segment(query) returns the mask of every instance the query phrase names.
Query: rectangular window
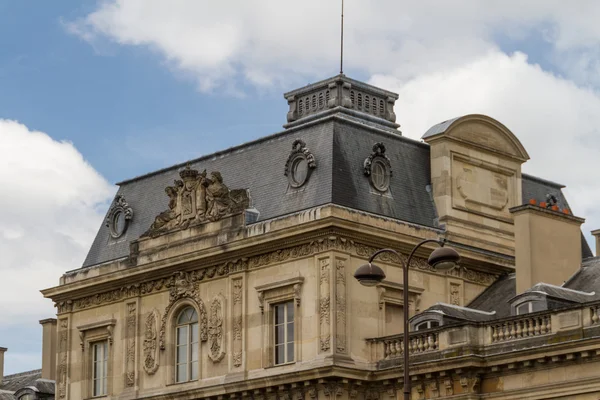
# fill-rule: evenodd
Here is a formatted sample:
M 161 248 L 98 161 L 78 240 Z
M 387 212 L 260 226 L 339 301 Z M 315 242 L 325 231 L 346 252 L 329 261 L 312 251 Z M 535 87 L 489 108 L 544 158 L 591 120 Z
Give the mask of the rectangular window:
M 292 301 L 276 304 L 273 306 L 274 318 L 274 364 L 279 365 L 296 361 L 295 360 L 294 325 L 294 302 Z
M 93 387 L 92 396 L 103 396 L 107 394 L 107 380 L 108 358 L 108 342 L 105 341 L 92 344 L 92 357 L 93 355 L 92 366 Z

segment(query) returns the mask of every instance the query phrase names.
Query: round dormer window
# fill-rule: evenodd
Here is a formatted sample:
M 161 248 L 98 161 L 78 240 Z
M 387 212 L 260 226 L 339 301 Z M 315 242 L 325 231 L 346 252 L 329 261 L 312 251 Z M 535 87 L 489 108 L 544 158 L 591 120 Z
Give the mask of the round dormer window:
M 377 157 L 372 160 L 370 179 L 373 186 L 376 190 L 384 192 L 388 190 L 390 182 L 390 169 L 384 159 Z

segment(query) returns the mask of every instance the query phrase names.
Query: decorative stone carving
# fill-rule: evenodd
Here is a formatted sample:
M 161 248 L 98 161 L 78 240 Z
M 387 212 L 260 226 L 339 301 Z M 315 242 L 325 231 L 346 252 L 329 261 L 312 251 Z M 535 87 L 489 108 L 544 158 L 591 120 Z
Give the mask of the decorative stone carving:
M 174 180 L 174 186 L 169 186 L 164 190 L 169 198 L 169 209 L 159 214 L 152 225 L 142 236 L 154 237 L 167 232 L 178 229 L 186 229 L 190 226 L 219 220 L 228 215 L 232 215 L 241 212 L 249 207 L 249 198 L 247 189 L 230 190 L 224 183 L 220 172 L 212 172 L 209 179 L 205 170 L 201 173 L 187 165 L 180 173 L 181 180 Z
M 133 219 L 133 210 L 126 201 L 124 196 L 119 194 L 115 198 L 106 218 L 106 225 L 110 231 L 110 235 L 114 238 L 118 238 L 124 234 L 128 227 L 129 222 Z
M 459 283 L 451 282 L 449 285 L 449 300 L 450 304 L 460 306 L 461 304 L 461 286 Z
M 221 361 L 225 355 L 224 342 L 223 322 L 224 318 L 224 300 L 221 296 L 217 296 L 212 300 L 210 308 L 210 316 L 208 322 L 208 333 L 209 353 L 209 357 L 214 363 Z
M 233 280 L 233 289 L 232 291 L 233 303 L 233 365 L 239 368 L 242 364 L 242 338 L 243 310 L 242 308 L 243 280 L 241 278 Z
M 308 391 L 309 396 L 311 399 L 315 399 L 318 397 L 318 393 L 317 388 L 313 385 L 311 386 L 309 386 L 307 391 Z
M 346 353 L 346 287 L 345 264 L 345 260 L 341 259 L 337 259 L 336 262 L 336 351 L 339 353 Z
M 323 352 L 329 351 L 331 343 L 330 312 L 330 262 L 329 257 L 319 260 L 320 276 L 319 318 L 320 322 L 320 350 Z
M 365 392 L 365 400 L 379 400 L 380 398 L 380 394 L 378 390 L 376 388 L 372 387 L 370 388 L 368 388 Z
M 444 384 L 446 391 L 446 396 L 450 396 L 454 394 L 453 380 L 449 377 L 444 380 Z
M 430 396 L 431 398 L 435 398 L 439 397 L 439 392 L 438 383 L 436 380 L 429 382 L 429 386 Z
M 59 398 L 66 398 L 67 380 L 67 372 L 68 350 L 68 328 L 69 324 L 68 319 L 59 319 L 58 350 L 57 382 L 57 393 Z
M 330 400 L 336 400 L 338 396 L 342 396 L 343 393 L 342 386 L 335 382 L 328 382 L 323 385 L 323 392 L 329 399 Z
M 286 162 L 284 175 L 287 176 L 290 186 L 296 188 L 301 186 L 307 182 L 313 169 L 316 168 L 316 161 L 314 156 L 306 146 L 306 143 L 300 139 L 296 139 L 293 143 L 291 151 Z
M 476 205 L 490 207 L 497 210 L 501 210 L 505 208 L 509 201 L 508 182 L 509 177 L 503 174 L 472 166 L 466 164 L 457 176 L 456 181 L 456 189 L 463 199 Z
M 476 393 L 478 390 L 479 383 L 481 378 L 477 375 L 464 375 L 460 377 L 460 383 L 463 389 L 463 393 Z
M 167 325 L 167 319 L 170 311 L 177 301 L 184 298 L 190 299 L 195 302 L 199 311 L 199 319 L 200 341 L 207 341 L 207 317 L 205 305 L 200 298 L 196 282 L 197 276 L 194 272 L 190 273 L 178 271 L 174 273 L 166 284 L 169 289 L 169 303 L 164 312 L 161 323 L 161 327 L 159 333 L 159 346 L 161 350 L 165 350 L 165 337 Z
M 135 382 L 136 339 L 136 330 L 137 320 L 136 303 L 127 303 L 127 314 L 126 335 L 127 339 L 126 356 L 126 366 L 125 383 L 126 387 L 130 387 L 134 386 Z
M 159 366 L 159 350 L 158 341 L 159 325 L 160 318 L 158 310 L 154 309 L 147 317 L 145 323 L 143 350 L 143 367 L 147 374 L 152 375 L 156 372 Z
M 382 142 L 374 143 L 371 154 L 364 160 L 363 169 L 365 176 L 369 177 L 371 185 L 377 190 L 383 192 L 387 191 L 389 187 L 390 179 L 392 175 L 392 171 L 390 159 L 385 154 L 386 149 L 384 144 Z

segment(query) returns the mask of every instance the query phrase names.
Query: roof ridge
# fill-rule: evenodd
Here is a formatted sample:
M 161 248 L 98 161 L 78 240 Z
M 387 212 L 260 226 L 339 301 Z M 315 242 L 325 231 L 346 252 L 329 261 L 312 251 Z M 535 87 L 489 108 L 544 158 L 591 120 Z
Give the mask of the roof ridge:
M 33 375 L 37 373 L 41 373 L 42 371 L 42 369 L 38 369 L 34 370 L 26 371 L 9 375 L 6 375 L 2 378 L 4 379 L 13 378 L 30 375 Z

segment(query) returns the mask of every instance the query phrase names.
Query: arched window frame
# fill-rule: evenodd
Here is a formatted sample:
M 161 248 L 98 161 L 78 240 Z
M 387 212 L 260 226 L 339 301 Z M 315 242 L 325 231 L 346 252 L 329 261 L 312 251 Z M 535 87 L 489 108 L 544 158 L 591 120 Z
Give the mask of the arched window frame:
M 200 379 L 202 375 L 201 350 L 202 339 L 200 334 L 201 326 L 201 311 L 195 301 L 189 298 L 184 298 L 175 303 L 167 315 L 168 327 L 166 340 L 167 358 L 167 367 L 170 384 L 184 384 L 190 382 L 194 382 Z M 177 335 L 178 319 L 182 312 L 189 307 L 193 309 L 198 317 L 198 342 L 195 344 L 198 357 L 198 371 L 197 375 L 193 380 L 188 375 L 188 380 L 178 381 L 177 370 Z

